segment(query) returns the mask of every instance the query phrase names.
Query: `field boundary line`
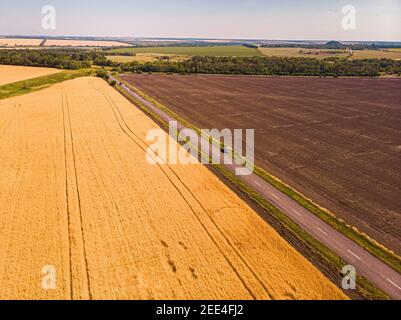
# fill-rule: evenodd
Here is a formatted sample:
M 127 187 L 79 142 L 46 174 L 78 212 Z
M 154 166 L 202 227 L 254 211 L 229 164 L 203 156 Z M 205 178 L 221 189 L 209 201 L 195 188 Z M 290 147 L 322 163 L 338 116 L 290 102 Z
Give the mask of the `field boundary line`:
M 401 273 L 401 257 L 394 252 L 378 242 L 365 233 L 350 225 L 329 210 L 319 205 L 307 197 L 278 178 L 259 167 L 255 165 L 255 174 L 288 196 L 309 211 L 358 244 L 379 259 L 400 273 Z M 193 125 L 188 121 L 169 109 L 169 108 L 159 102 L 139 89 L 118 76 L 116 78 L 143 98 L 156 106 L 174 118 L 182 124 L 200 133 L 200 129 Z

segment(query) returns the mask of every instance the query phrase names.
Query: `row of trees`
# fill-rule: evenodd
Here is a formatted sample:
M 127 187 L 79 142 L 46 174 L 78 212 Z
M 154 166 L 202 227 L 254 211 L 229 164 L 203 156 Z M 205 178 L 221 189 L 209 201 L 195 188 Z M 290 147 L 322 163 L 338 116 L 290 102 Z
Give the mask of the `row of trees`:
M 397 61 L 388 59 L 377 59 L 351 60 L 335 58 L 323 60 L 319 60 L 311 58 L 266 57 L 194 57 L 191 59 L 177 63 L 173 62 L 156 62 L 143 64 L 136 62 L 121 64 L 113 63 L 116 71 L 131 72 L 150 72 L 173 73 L 224 74 L 259 75 L 298 76 L 378 76 L 382 74 L 396 74 L 401 75 L 401 61 Z
M 40 66 L 38 67 L 53 67 L 61 69 L 74 69 L 89 68 L 94 63 L 106 61 L 106 57 L 102 52 L 96 51 L 85 51 L 73 49 L 67 50 L 69 49 L 60 50 L 52 49 L 46 50 L 0 50 L 0 64 L 7 65 Z
M 73 69 L 88 68 L 93 64 L 101 66 L 114 67 L 115 71 L 132 72 L 191 73 L 208 74 L 232 74 L 255 75 L 302 76 L 378 76 L 382 74 L 394 74 L 401 75 L 401 61 L 386 59 L 375 59 L 353 60 L 341 58 L 328 58 L 324 60 L 309 58 L 269 57 L 195 57 L 180 62 L 160 61 L 145 63 L 134 62 L 126 63 L 120 63 L 109 61 L 103 51 L 71 49 L 44 49 L 42 50 L 0 50 L 0 64 L 49 67 L 54 67 L 62 69 Z

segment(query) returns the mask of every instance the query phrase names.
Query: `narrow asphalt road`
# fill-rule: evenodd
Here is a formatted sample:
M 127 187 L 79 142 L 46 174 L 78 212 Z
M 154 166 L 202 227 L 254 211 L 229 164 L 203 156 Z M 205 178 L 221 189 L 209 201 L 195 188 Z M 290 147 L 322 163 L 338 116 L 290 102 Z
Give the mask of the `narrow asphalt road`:
M 355 267 L 357 274 L 362 275 L 394 299 L 401 300 L 401 275 L 373 255 L 320 219 L 289 197 L 255 174 L 245 176 L 237 176 L 250 186 L 268 201 L 283 212 L 301 227 L 309 234 L 333 251 L 350 265 Z M 120 87 L 151 111 L 167 122 L 178 121 L 147 100 L 143 98 L 121 82 Z M 240 164 L 225 165 L 231 172 L 235 173 L 237 168 L 242 168 Z M 178 122 L 178 129 L 181 130 L 186 128 Z M 212 144 L 210 148 L 219 148 Z M 120 83 L 116 78 L 110 78 Z

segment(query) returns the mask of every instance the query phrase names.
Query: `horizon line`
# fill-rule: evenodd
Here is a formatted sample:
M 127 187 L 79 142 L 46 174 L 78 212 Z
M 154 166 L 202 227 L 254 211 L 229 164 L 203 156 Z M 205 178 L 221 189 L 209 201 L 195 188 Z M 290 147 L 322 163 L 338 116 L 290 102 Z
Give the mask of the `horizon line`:
M 42 38 L 65 38 L 69 37 L 80 38 L 92 38 L 115 39 L 145 39 L 168 40 L 216 40 L 225 41 L 223 40 L 232 41 L 277 41 L 300 42 L 306 41 L 309 42 L 322 42 L 327 41 L 350 42 L 372 42 L 393 43 L 391 42 L 401 43 L 401 40 L 352 40 L 324 39 L 273 39 L 251 38 L 230 38 L 218 37 L 214 38 L 208 37 L 168 37 L 146 36 L 99 36 L 87 35 L 83 36 L 79 35 L 48 35 L 8 34 L 1 34 L 0 37 L 15 37 Z

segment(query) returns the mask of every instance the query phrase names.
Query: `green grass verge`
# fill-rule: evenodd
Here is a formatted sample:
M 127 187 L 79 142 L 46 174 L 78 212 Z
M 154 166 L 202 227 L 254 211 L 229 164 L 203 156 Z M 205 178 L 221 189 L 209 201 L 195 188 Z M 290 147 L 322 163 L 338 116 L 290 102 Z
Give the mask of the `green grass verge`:
M 119 53 L 140 53 L 171 54 L 191 56 L 218 56 L 241 57 L 260 56 L 264 56 L 258 49 L 254 48 L 250 48 L 243 46 L 202 46 L 198 47 L 154 47 L 132 48 L 122 48 L 110 50 L 106 52 Z
M 93 75 L 93 69 L 82 69 L 80 70 L 67 70 L 57 73 L 36 78 L 21 81 L 0 86 L 0 99 L 4 99 L 29 93 L 46 88 L 50 87 L 54 84 L 68 80 L 74 79 L 79 77 Z
M 245 183 L 221 165 L 213 165 L 214 168 L 235 185 L 248 197 L 266 211 L 298 240 L 304 244 L 322 261 L 340 275 L 343 267 L 347 263 L 341 259 L 338 255 L 308 234 L 298 225 L 282 212 L 271 204 Z M 365 277 L 357 276 L 357 290 L 358 294 L 367 299 L 374 300 L 387 300 L 391 298 L 388 295 L 373 285 Z M 168 131 L 169 125 L 165 121 L 127 93 L 117 85 L 116 89 L 124 96 L 156 121 L 164 128 Z M 184 125 L 195 130 L 200 133 L 199 129 L 194 127 L 185 120 L 178 116 L 168 109 L 120 78 L 116 77 L 138 93 L 141 93 L 144 98 L 160 107 Z M 205 156 L 203 153 L 201 156 Z
M 395 270 L 401 273 L 401 258 L 391 251 L 355 228 L 351 226 L 328 210 L 320 206 L 274 176 L 257 166 L 255 166 L 254 172 L 259 176 L 311 212 L 340 232 L 355 242 Z M 196 130 L 199 134 L 200 130 L 183 118 L 137 88 L 122 80 L 129 87 L 150 102 L 154 104 L 187 127 Z

